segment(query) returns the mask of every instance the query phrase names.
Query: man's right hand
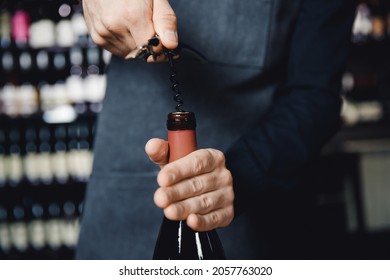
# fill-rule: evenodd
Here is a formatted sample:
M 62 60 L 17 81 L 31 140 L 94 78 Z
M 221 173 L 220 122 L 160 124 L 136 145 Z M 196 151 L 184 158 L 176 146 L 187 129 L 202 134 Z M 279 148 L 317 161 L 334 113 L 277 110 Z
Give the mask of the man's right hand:
M 130 52 L 134 49 L 147 43 L 149 39 L 158 34 L 163 46 L 169 49 L 175 49 L 178 44 L 176 16 L 172 8 L 167 0 L 84 0 L 82 1 L 85 19 L 92 39 L 96 44 L 106 49 L 116 55 L 127 59 L 131 59 Z

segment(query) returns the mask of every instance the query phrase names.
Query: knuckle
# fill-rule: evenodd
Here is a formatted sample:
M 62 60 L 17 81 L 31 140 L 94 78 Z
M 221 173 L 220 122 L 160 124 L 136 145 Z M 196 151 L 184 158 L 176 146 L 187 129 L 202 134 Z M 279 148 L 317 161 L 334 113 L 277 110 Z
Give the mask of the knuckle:
M 225 180 L 226 180 L 226 184 L 229 186 L 231 186 L 233 184 L 233 180 L 231 172 L 227 169 L 224 169 L 222 175 Z
M 104 23 L 101 25 L 99 25 L 96 27 L 95 28 L 97 35 L 98 35 L 103 38 L 108 38 L 112 35 L 111 34 L 106 25 Z
M 235 198 L 235 194 L 233 188 L 229 188 L 228 192 L 227 193 L 228 200 L 231 202 L 233 202 Z
M 211 149 L 212 152 L 214 156 L 214 158 L 217 164 L 223 164 L 224 166 L 225 162 L 225 157 L 222 151 L 214 149 Z
M 202 193 L 204 189 L 204 185 L 202 180 L 197 177 L 193 177 L 190 181 L 191 187 L 193 193 L 196 194 Z
M 208 174 L 207 180 L 207 184 L 209 187 L 213 187 L 217 186 L 218 178 L 217 174 L 216 174 L 213 172 L 212 172 Z
M 119 27 L 115 22 L 107 22 L 105 26 L 106 28 L 105 33 L 101 35 L 104 36 L 109 36 L 113 33 L 118 33 Z
M 204 153 L 196 153 L 194 154 L 193 167 L 193 172 L 196 174 L 200 174 L 203 169 L 203 165 L 202 154 Z
M 101 47 L 105 47 L 107 45 L 107 41 L 102 37 L 95 31 L 93 32 L 91 32 L 90 35 L 92 39 L 95 44 Z
M 203 209 L 206 210 L 210 209 L 213 204 L 213 200 L 209 197 L 207 196 L 205 196 L 201 198 L 202 206 Z
M 219 225 L 220 221 L 220 219 L 217 213 L 211 213 L 210 216 L 212 224 L 216 226 L 217 225 Z

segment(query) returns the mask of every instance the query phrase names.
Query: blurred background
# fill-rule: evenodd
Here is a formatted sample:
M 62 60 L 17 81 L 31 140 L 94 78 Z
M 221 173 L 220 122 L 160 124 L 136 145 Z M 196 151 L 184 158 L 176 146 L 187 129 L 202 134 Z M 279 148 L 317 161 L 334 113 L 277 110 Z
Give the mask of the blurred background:
M 89 38 L 78 0 L 1 0 L 0 7 L 0 259 L 72 259 L 78 238 L 80 217 L 82 213 L 85 188 L 91 171 L 96 118 L 100 111 L 106 83 L 105 68 L 110 59 L 110 54 L 95 45 Z M 344 99 L 343 125 L 340 131 L 325 148 L 321 156 L 314 164 L 311 181 L 316 194 L 316 220 L 319 230 L 331 238 L 322 245 L 325 259 L 327 242 L 333 242 L 340 250 L 339 258 L 374 259 L 390 258 L 390 0 L 367 0 L 357 2 L 356 16 L 351 37 L 351 50 L 347 68 L 343 76 L 341 93 Z

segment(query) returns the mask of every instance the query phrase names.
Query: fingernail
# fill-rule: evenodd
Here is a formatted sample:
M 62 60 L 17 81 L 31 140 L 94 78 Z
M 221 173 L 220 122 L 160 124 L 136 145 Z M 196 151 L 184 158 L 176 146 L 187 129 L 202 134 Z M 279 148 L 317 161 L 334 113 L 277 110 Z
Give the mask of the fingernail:
M 178 42 L 178 37 L 177 32 L 170 30 L 164 31 L 164 37 L 165 41 L 166 41 L 173 44 L 177 44 Z

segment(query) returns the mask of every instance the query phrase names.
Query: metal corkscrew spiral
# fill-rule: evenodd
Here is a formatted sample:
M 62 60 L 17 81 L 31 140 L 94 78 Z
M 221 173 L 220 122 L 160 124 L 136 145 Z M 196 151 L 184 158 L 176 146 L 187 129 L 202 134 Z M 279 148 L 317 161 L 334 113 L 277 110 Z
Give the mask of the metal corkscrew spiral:
M 171 87 L 175 94 L 173 100 L 177 103 L 176 107 L 176 111 L 180 112 L 184 111 L 182 108 L 184 102 L 183 101 L 181 98 L 182 92 L 179 87 L 179 84 L 177 80 L 176 79 L 177 73 L 175 68 L 174 61 L 173 56 L 174 58 L 175 52 L 173 51 L 167 51 L 166 55 L 167 55 L 169 62 L 171 70 L 170 78 L 169 78 L 172 84 Z

